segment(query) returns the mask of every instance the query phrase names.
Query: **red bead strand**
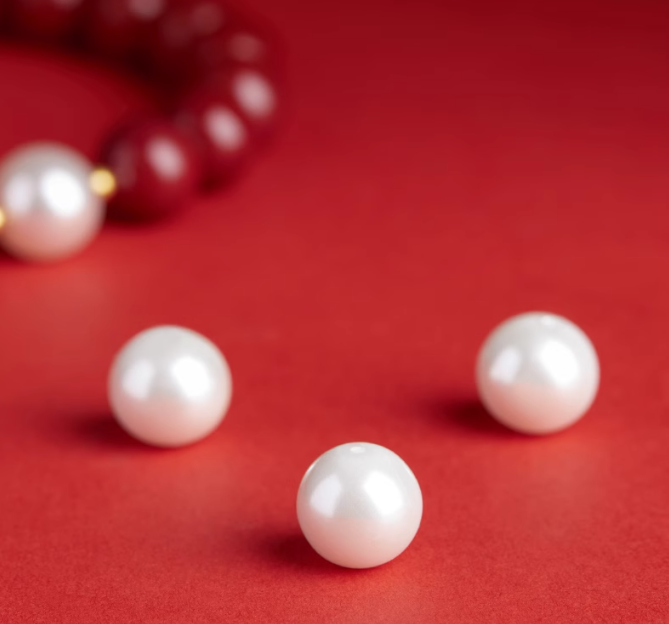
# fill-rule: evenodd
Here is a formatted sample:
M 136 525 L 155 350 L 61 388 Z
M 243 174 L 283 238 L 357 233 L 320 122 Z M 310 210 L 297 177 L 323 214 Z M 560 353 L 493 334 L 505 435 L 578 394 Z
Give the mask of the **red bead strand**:
M 177 214 L 195 198 L 198 189 L 221 185 L 234 178 L 257 150 L 257 143 L 277 124 L 279 99 L 276 88 L 277 62 L 273 60 L 275 46 L 270 37 L 218 0 L 0 0 L 0 20 L 5 7 L 9 28 L 47 43 L 71 40 L 76 33 L 80 47 L 105 59 L 124 63 L 126 67 L 162 87 L 166 108 L 173 114 L 123 125 L 112 131 L 101 152 L 101 162 L 116 179 L 116 193 L 109 203 L 109 214 L 127 219 L 146 220 Z

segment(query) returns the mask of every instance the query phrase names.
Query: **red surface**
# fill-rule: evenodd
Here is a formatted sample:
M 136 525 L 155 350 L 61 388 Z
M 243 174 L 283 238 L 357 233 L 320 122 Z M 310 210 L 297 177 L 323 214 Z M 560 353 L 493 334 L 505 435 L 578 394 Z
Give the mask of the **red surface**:
M 351 0 L 257 0 L 257 4 L 283 33 L 291 50 L 291 113 L 276 143 L 241 184 L 198 201 L 183 219 L 148 228 L 109 226 L 88 253 L 61 266 L 32 268 L 3 258 L 0 268 L 0 622 L 361 622 L 661 622 L 669 620 L 669 371 L 667 270 L 669 266 L 669 10 L 663 2 L 469 2 Z M 364 571 L 341 570 L 317 558 L 300 536 L 293 507 L 297 486 L 310 461 L 332 445 L 360 439 L 389 446 L 407 461 L 424 487 L 425 518 L 415 542 L 400 558 L 382 568 Z M 596 406 L 580 424 L 545 440 L 520 437 L 497 427 L 476 404 L 472 370 L 476 351 L 489 329 L 511 314 L 532 309 L 551 310 L 573 319 L 589 333 L 600 352 L 604 382 Z M 220 343 L 232 366 L 237 393 L 222 429 L 196 447 L 168 452 L 146 448 L 124 436 L 108 415 L 105 398 L 106 371 L 117 348 L 138 330 L 166 321 L 190 326 Z M 67 60 L 5 48 L 0 53 L 0 151 L 32 139 L 57 139 L 94 153 L 110 125 L 145 101 L 141 92 L 119 78 Z

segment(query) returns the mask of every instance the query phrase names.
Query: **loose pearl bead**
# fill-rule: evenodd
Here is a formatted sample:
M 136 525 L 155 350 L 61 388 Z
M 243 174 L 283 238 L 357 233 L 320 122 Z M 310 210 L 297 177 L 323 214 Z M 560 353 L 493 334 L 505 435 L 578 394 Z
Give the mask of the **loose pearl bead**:
M 415 476 L 403 460 L 393 452 L 379 445 L 364 443 L 352 443 L 335 447 L 317 459 L 307 471 L 300 485 L 297 497 L 297 512 L 299 524 L 308 542 L 324 558 L 338 565 L 351 568 L 367 568 L 377 566 L 392 560 L 404 551 L 417 533 L 422 517 L 422 494 Z
M 178 447 L 198 441 L 211 433 L 223 420 L 231 400 L 232 382 L 227 362 L 214 344 L 196 332 L 176 326 L 160 326 L 142 332 L 129 341 L 116 356 L 110 372 L 108 390 L 112 410 L 120 425 L 131 435 L 148 444 L 163 447 Z
M 105 148 L 102 160 L 116 178 L 117 190 L 109 205 L 110 214 L 127 219 L 152 219 L 168 216 L 181 210 L 195 194 L 202 175 L 202 168 L 197 151 L 187 138 L 172 124 L 162 119 L 146 119 L 118 131 Z
M 91 242 L 100 229 L 104 214 L 103 200 L 91 188 L 92 166 L 81 156 L 69 148 L 55 144 L 39 143 L 20 148 L 7 156 L 0 166 L 0 211 L 3 215 L 4 225 L 0 230 L 0 244 L 10 253 L 22 259 L 36 261 L 50 261 L 62 259 L 78 252 Z
M 485 342 L 479 354 L 476 373 L 478 389 L 482 402 L 495 418 L 512 429 L 529 434 L 548 434 L 564 429 L 579 420 L 590 407 L 597 393 L 600 373 L 596 351 L 587 336 L 574 324 L 562 317 L 545 313 L 527 313 L 509 319 L 494 330 Z

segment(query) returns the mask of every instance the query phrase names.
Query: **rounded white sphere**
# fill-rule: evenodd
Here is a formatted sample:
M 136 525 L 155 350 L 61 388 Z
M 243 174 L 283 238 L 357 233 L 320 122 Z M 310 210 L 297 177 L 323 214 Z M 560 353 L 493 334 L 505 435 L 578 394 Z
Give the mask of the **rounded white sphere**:
M 591 342 L 582 330 L 565 318 L 553 314 L 536 312 L 515 316 L 498 326 L 486 340 L 478 356 L 476 379 L 480 397 L 487 410 L 501 423 L 519 432 L 530 434 L 549 434 L 566 428 L 581 418 L 593 403 L 599 387 L 600 369 L 597 354 Z
M 297 497 L 297 513 L 300 526 L 308 542 L 322 557 L 338 565 L 351 568 L 367 568 L 384 564 L 401 554 L 413 540 L 421 523 L 423 505 L 420 487 L 412 471 L 399 456 L 382 446 L 366 443 L 350 443 L 333 448 L 318 458 L 307 471 L 300 485 Z
M 191 330 L 174 326 L 160 326 L 142 332 L 129 341 L 116 356 L 110 372 L 108 389 L 111 408 L 118 422 L 129 434 L 148 444 L 164 447 L 176 447 L 196 442 L 211 433 L 222 422 L 231 401 L 232 385 L 230 370 L 221 352 L 211 341 Z
M 32 261 L 55 261 L 74 255 L 88 245 L 97 234 L 102 224 L 104 215 L 104 201 L 92 190 L 90 180 L 94 168 L 86 159 L 70 148 L 56 144 L 36 143 L 17 149 L 6 156 L 0 165 L 0 208 L 4 225 L 0 229 L 0 244 L 11 254 L 21 259 Z

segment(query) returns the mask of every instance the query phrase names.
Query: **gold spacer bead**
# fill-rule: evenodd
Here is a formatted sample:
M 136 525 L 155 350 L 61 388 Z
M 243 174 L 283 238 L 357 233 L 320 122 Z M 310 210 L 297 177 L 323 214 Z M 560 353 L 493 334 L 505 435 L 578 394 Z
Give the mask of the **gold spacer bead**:
M 104 198 L 107 198 L 114 194 L 117 188 L 117 182 L 115 177 L 109 169 L 103 167 L 95 168 L 90 175 L 89 182 L 91 190 L 96 194 Z

